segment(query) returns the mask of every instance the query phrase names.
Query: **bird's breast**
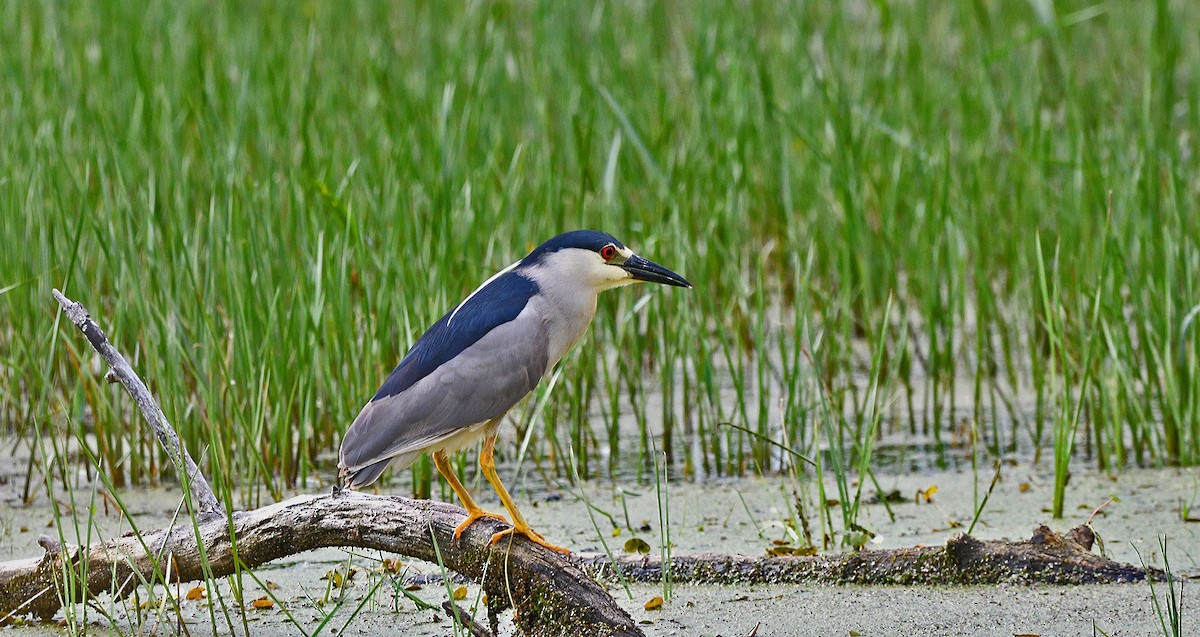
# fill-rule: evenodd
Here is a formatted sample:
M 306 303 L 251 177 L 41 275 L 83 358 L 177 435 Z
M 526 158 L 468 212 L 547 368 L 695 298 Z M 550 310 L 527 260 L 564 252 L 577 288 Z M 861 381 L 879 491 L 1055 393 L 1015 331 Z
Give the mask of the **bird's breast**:
M 582 298 L 562 300 L 552 298 L 539 301 L 538 311 L 542 316 L 548 335 L 547 344 L 547 371 L 555 365 L 585 334 L 596 311 L 596 297 L 592 294 L 589 299 L 586 295 Z

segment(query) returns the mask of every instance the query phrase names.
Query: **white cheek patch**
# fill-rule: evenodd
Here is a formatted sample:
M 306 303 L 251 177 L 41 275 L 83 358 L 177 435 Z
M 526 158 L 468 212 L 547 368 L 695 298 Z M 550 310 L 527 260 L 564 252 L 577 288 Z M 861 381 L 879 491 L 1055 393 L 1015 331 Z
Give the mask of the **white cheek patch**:
M 606 262 L 596 251 L 570 248 L 561 250 L 547 256 L 543 262 L 524 273 L 537 281 L 544 292 L 572 290 L 571 295 L 585 290 L 593 293 L 637 282 L 630 273 L 618 264 Z M 635 254 L 627 248 L 617 248 L 619 254 L 625 259 Z
M 605 264 L 603 271 L 604 283 L 601 284 L 603 289 L 609 289 L 632 284 L 637 282 L 631 273 L 619 265 Z

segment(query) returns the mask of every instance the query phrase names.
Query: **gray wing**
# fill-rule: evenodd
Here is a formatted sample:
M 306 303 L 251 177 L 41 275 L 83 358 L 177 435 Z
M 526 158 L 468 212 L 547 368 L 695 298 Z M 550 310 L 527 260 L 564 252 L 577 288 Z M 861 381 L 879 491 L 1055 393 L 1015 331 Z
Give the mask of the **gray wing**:
M 534 389 L 546 371 L 548 343 L 543 321 L 530 303 L 520 312 L 517 319 L 498 326 L 401 393 L 376 397 L 364 407 L 344 436 L 338 466 L 351 487 L 368 485 L 388 466 L 407 466 L 426 449 L 468 428 L 501 416 Z

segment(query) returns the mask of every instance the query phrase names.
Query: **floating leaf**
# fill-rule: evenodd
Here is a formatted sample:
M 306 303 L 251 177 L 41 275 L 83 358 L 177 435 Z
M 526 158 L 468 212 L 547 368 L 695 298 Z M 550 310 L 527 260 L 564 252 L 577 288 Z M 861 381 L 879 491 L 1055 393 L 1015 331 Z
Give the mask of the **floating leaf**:
M 205 589 L 203 585 L 199 585 L 192 588 L 186 593 L 185 598 L 187 600 L 194 601 L 203 599 L 205 596 Z
M 846 534 L 845 539 L 846 543 L 852 547 L 858 549 L 865 545 L 871 538 L 870 534 L 862 532 L 852 532 Z
M 269 609 L 274 607 L 274 601 L 266 596 L 264 596 L 252 601 L 251 604 L 252 608 L 259 610 Z
M 328 571 L 321 579 L 330 581 L 333 588 L 340 588 L 349 582 L 357 572 L 357 569 L 351 568 L 344 574 L 339 570 Z
M 613 529 L 612 533 L 612 537 L 618 537 L 621 533 L 621 528 L 617 527 Z
M 1018 485 L 1018 489 L 1020 493 L 1026 493 L 1028 492 L 1033 488 L 1029 482 L 1023 482 Z
M 466 586 L 461 585 L 453 591 L 452 597 L 455 601 L 460 601 L 465 599 L 468 591 Z
M 661 609 L 664 605 L 664 601 L 662 596 L 655 596 L 655 597 L 646 602 L 643 608 L 648 611 Z
M 633 553 L 647 554 L 651 551 L 649 544 L 639 538 L 631 538 L 624 543 L 624 550 L 628 553 L 634 554 Z

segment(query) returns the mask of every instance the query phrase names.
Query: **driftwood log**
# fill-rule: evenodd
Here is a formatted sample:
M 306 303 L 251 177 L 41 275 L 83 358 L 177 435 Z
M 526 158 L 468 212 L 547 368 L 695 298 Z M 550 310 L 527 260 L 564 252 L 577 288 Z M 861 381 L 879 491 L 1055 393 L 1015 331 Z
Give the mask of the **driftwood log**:
M 466 513 L 460 508 L 444 503 L 343 492 L 337 495 L 305 495 L 255 510 L 230 512 L 212 509 L 217 499 L 176 437 L 147 390 L 81 307 L 54 291 L 69 316 L 107 360 L 181 470 L 197 510 L 196 521 L 82 547 L 63 547 L 44 537 L 44 556 L 0 564 L 0 624 L 17 615 L 54 616 L 64 603 L 78 603 L 98 594 L 126 595 L 142 582 L 174 583 L 219 577 L 312 549 L 327 547 L 353 547 L 379 550 L 435 562 L 481 584 L 487 594 L 489 619 L 495 633 L 498 611 L 514 607 L 517 627 L 524 636 L 586 635 L 643 635 L 634 622 L 596 580 L 612 580 L 618 568 L 626 579 L 657 582 L 664 570 L 657 559 L 622 557 L 615 562 L 598 555 L 562 556 L 517 536 L 489 548 L 488 540 L 504 523 L 489 519 L 478 520 L 455 541 L 452 531 Z M 1083 526 L 1062 537 L 1040 526 L 1029 541 L 979 541 L 963 534 L 941 546 L 810 557 L 682 556 L 671 559 L 673 581 L 720 584 L 754 583 L 887 584 L 1091 583 L 1136 581 L 1148 576 L 1145 570 L 1093 555 L 1091 530 Z M 468 625 L 473 636 L 487 632 L 451 604 L 448 613 Z
M 1157 569 L 1147 570 L 1111 560 L 1091 552 L 1095 536 L 1089 527 L 1081 526 L 1062 536 L 1045 526 L 1038 526 L 1027 541 L 982 541 L 965 534 L 952 538 L 943 546 L 860 551 L 833 555 L 761 557 L 712 554 L 681 556 L 671 560 L 670 575 L 673 581 L 683 583 L 731 585 L 770 583 L 828 585 L 963 585 L 1012 584 L 1097 584 L 1142 581 L 1148 576 L 1163 580 L 1165 575 Z M 620 557 L 616 563 L 625 579 L 640 582 L 659 582 L 662 576 L 662 562 L 656 558 Z M 604 555 L 579 556 L 584 568 L 600 577 L 617 578 L 612 561 Z

